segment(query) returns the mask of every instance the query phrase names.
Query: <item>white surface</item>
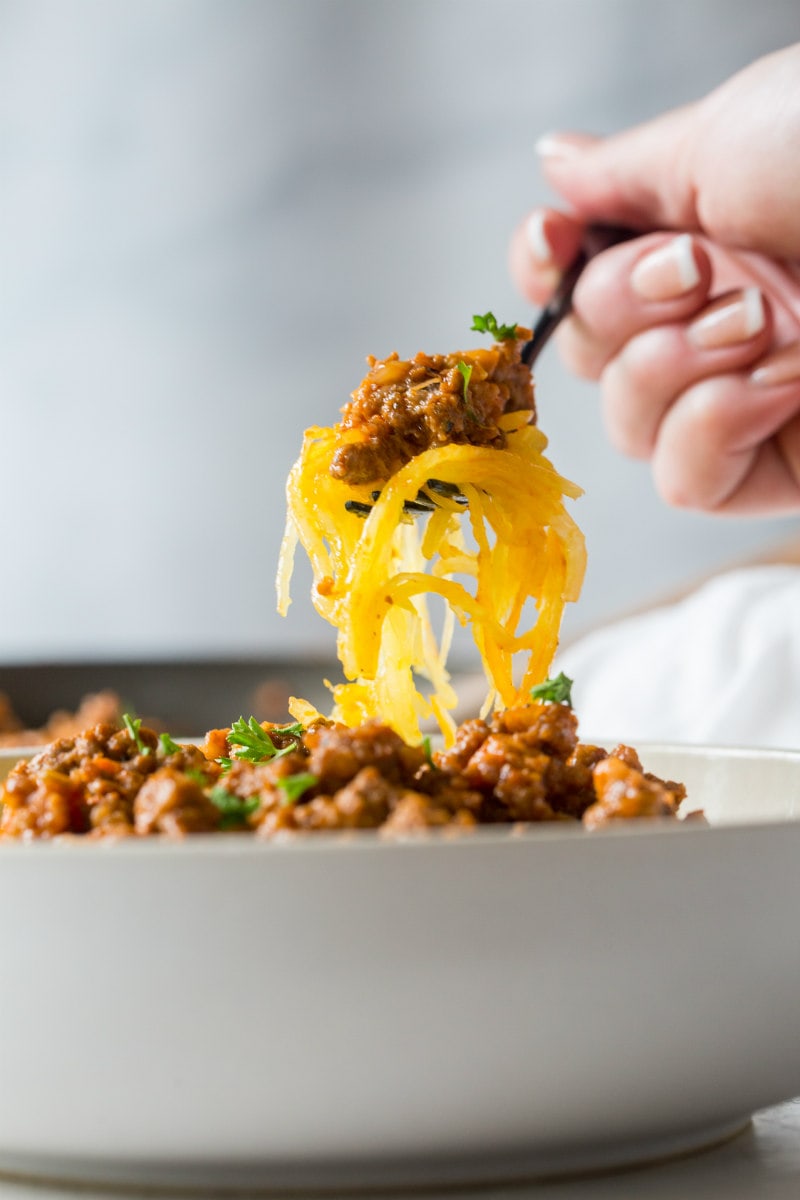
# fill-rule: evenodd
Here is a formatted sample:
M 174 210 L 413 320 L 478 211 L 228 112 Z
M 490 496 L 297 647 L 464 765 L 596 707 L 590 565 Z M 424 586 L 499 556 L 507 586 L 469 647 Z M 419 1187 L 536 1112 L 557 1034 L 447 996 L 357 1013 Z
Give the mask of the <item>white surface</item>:
M 0 589 L 0 662 L 34 658 L 334 651 L 334 633 L 310 610 L 308 574 L 300 573 L 289 620 L 275 614 L 273 581 L 283 520 L 283 487 L 306 425 L 331 421 L 361 378 L 365 354 L 453 349 L 470 342 L 471 314 L 493 308 L 503 321 L 532 317 L 508 280 L 508 234 L 529 208 L 546 197 L 532 148 L 539 133 L 564 126 L 608 131 L 694 98 L 753 57 L 798 37 L 797 0 L 647 0 L 403 0 L 136 0 L 9 0 L 0 6 L 0 380 L 2 384 L 0 499 L 4 560 L 13 565 L 13 585 Z M 541 419 L 559 469 L 587 489 L 574 514 L 588 534 L 590 565 L 582 602 L 568 614 L 567 628 L 585 627 L 779 537 L 788 523 L 715 520 L 667 510 L 654 495 L 646 466 L 617 457 L 604 439 L 596 387 L 571 380 L 549 351 L 537 377 Z
M 635 744 L 649 740 L 771 747 L 800 747 L 800 565 L 754 567 L 720 575 L 681 602 L 609 625 L 583 638 L 559 654 L 555 665 L 574 680 L 573 694 L 576 711 L 580 714 L 582 735 L 604 742 L 611 730 L 615 739 Z
M 644 763 L 688 782 L 692 804 L 706 807 L 719 828 L 633 825 L 600 836 L 550 825 L 520 837 L 492 829 L 470 837 L 387 843 L 366 835 L 265 845 L 238 838 L 195 838 L 182 843 L 0 845 L 0 909 L 11 914 L 0 934 L 0 1161 L 63 1175 L 204 1182 L 236 1179 L 376 1181 L 505 1175 L 638 1159 L 688 1144 L 800 1091 L 800 946 L 795 925 L 800 902 L 799 756 L 651 749 Z

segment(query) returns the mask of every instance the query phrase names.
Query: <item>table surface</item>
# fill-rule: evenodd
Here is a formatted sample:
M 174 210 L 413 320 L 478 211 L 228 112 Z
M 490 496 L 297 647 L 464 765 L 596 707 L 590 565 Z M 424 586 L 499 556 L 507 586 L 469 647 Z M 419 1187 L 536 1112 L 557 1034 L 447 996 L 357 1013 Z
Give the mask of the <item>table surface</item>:
M 449 1200 L 635 1200 L 788 1200 L 800 1198 L 800 1098 L 756 1114 L 750 1126 L 723 1145 L 692 1155 L 648 1167 L 590 1177 L 567 1179 L 553 1182 L 505 1184 L 437 1191 L 418 1189 L 406 1194 L 416 1200 L 437 1196 Z M 140 1194 L 129 1188 L 119 1192 L 109 1189 L 37 1184 L 31 1181 L 0 1178 L 0 1200 L 96 1200 L 126 1197 L 131 1200 Z M 183 1193 L 151 1191 L 141 1193 L 142 1200 L 174 1200 Z M 382 1196 L 402 1200 L 403 1192 L 383 1192 Z M 203 1192 L 203 1200 L 226 1194 L 221 1192 Z M 367 1198 L 368 1192 L 347 1194 Z

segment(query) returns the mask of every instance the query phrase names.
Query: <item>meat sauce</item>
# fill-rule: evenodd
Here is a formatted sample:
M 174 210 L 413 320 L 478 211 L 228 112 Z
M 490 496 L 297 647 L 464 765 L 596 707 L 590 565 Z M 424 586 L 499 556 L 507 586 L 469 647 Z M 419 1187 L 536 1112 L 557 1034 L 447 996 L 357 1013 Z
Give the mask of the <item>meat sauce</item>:
M 420 352 L 411 361 L 401 361 L 396 353 L 383 360 L 368 358 L 369 372 L 342 411 L 341 429 L 350 433 L 353 438 L 337 450 L 331 468 L 332 475 L 352 485 L 384 482 L 414 457 L 431 448 L 453 443 L 504 448 L 507 440 L 497 421 L 504 413 L 527 409 L 535 419 L 534 394 L 530 369 L 521 361 L 521 350 L 528 331 L 518 327 L 518 337 L 496 343 L 490 348 L 447 354 L 428 355 Z
M 76 737 L 62 738 L 13 768 L 0 793 L 0 839 L 34 839 L 76 834 L 92 838 L 237 832 L 268 838 L 320 830 L 371 829 L 395 835 L 433 828 L 469 829 L 480 825 L 560 821 L 595 829 L 629 818 L 675 818 L 685 787 L 645 772 L 634 749 L 621 745 L 611 751 L 578 742 L 575 713 L 563 703 L 535 702 L 462 724 L 450 749 L 432 754 L 424 747 L 407 745 L 390 727 L 374 721 L 353 729 L 321 720 L 307 729 L 261 724 L 273 756 L 262 762 L 236 756 L 242 752 L 230 729 L 212 730 L 203 746 L 179 745 L 147 728 L 135 730 L 102 723 Z

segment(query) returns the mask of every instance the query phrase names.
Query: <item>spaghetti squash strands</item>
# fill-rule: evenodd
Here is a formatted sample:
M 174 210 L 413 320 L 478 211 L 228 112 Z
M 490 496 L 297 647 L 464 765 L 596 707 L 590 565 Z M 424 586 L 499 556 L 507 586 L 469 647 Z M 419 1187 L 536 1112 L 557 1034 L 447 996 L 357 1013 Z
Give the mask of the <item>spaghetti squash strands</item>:
M 290 602 L 289 581 L 297 541 L 309 556 L 314 573 L 313 602 L 318 612 L 338 630 L 338 653 L 347 682 L 334 687 L 334 718 L 352 726 L 378 715 L 410 743 L 421 740 L 420 724 L 434 718 L 449 741 L 456 698 L 449 681 L 446 662 L 454 619 L 469 626 L 487 675 L 487 705 L 509 706 L 526 701 L 530 687 L 546 678 L 557 644 L 564 603 L 578 598 L 585 567 L 584 539 L 565 507 L 565 499 L 580 496 L 581 490 L 561 477 L 545 456 L 546 438 L 529 420 L 532 414 L 515 412 L 499 418 L 505 445 L 444 444 L 416 454 L 382 484 L 376 499 L 374 485 L 351 485 L 331 473 L 334 456 L 343 442 L 358 444 L 354 430 L 311 428 L 287 484 L 288 517 L 278 574 L 279 610 L 285 614 Z M 469 500 L 468 512 L 446 500 L 431 514 L 412 522 L 404 512 L 404 502 L 413 501 L 431 478 L 457 486 Z M 437 597 L 446 614 L 437 635 L 428 608 L 428 597 Z M 366 518 L 345 510 L 345 502 L 354 500 L 371 508 Z M 529 603 L 536 607 L 536 619 L 526 627 Z M 470 530 L 473 545 L 467 545 L 461 526 Z

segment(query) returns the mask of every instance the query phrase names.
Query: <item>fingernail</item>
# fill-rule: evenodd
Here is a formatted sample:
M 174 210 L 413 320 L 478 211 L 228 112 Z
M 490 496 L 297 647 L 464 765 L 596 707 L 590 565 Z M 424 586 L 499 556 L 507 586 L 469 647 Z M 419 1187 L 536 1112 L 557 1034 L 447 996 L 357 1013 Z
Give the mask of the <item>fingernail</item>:
M 700 273 L 695 259 L 691 234 L 684 234 L 672 239 L 648 254 L 637 262 L 631 274 L 631 287 L 643 300 L 664 301 L 679 297 L 693 289 L 700 281 Z
M 760 386 L 774 386 L 800 379 L 800 342 L 796 342 L 774 352 L 762 359 L 758 366 L 750 375 L 751 382 Z
M 551 160 L 568 158 L 577 154 L 595 139 L 587 135 L 555 132 L 548 132 L 541 136 L 535 144 L 535 150 L 540 157 Z
M 534 211 L 528 218 L 525 227 L 528 246 L 533 257 L 540 264 L 546 266 L 553 266 L 553 259 L 552 250 L 547 236 L 546 215 L 542 209 Z
M 699 349 L 711 349 L 727 347 L 747 340 L 759 333 L 765 326 L 765 312 L 760 290 L 755 287 L 749 287 L 733 295 L 723 297 L 711 304 L 688 328 L 687 337 Z

